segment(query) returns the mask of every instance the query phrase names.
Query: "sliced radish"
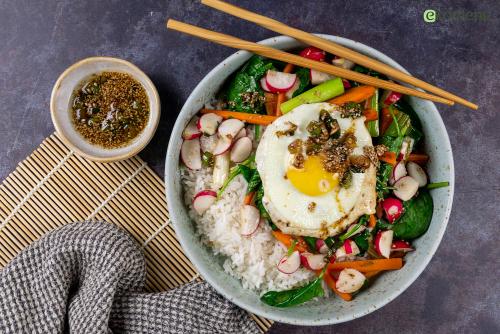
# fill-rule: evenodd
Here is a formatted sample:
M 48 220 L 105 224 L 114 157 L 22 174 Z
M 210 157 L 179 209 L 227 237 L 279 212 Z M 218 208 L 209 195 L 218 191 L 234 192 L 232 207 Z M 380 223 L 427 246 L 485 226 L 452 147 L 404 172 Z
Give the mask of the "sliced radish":
M 218 132 L 221 137 L 225 139 L 227 139 L 231 141 L 236 137 L 239 132 L 244 126 L 245 125 L 242 121 L 235 119 L 228 119 L 224 121 L 223 121 L 218 128 Z
M 211 135 L 215 134 L 220 123 L 222 122 L 223 118 L 220 116 L 216 114 L 212 113 L 207 113 L 209 114 L 205 114 L 200 117 L 197 123 L 197 128 L 203 133 L 207 135 Z
M 236 163 L 238 163 L 242 162 L 247 159 L 250 155 L 252 151 L 252 147 L 253 145 L 252 140 L 248 137 L 243 137 L 237 140 L 236 140 L 234 144 L 231 149 L 230 156 L 230 160 Z
M 317 85 L 329 80 L 330 80 L 336 77 L 327 73 L 322 72 L 311 69 L 310 72 L 310 78 L 311 82 L 313 85 Z
M 301 261 L 300 260 L 300 255 L 298 251 L 294 251 L 290 256 L 286 256 L 286 255 L 280 260 L 277 267 L 279 271 L 284 273 L 287 274 L 291 274 L 298 270 L 300 266 Z
M 348 255 L 352 253 L 351 241 L 348 239 L 346 240 L 345 241 L 343 246 L 346 254 Z
M 229 176 L 229 171 L 230 163 L 229 152 L 225 152 L 225 153 L 215 156 L 213 175 L 212 180 L 214 189 L 219 189 L 223 185 L 225 181 Z
M 228 152 L 231 147 L 232 143 L 232 141 L 226 138 L 219 137 L 218 136 L 217 141 L 212 153 L 217 156 L 225 153 Z
M 316 248 L 319 253 L 323 254 L 327 254 L 329 250 L 329 248 L 325 241 L 321 239 L 317 239 L 316 242 Z
M 201 150 L 204 152 L 208 152 L 213 153 L 216 146 L 217 145 L 218 137 L 217 135 L 213 135 L 209 136 L 201 136 L 200 138 L 200 142 Z
M 413 177 L 409 176 L 405 176 L 398 180 L 394 185 L 394 189 L 393 191 L 395 195 L 399 198 L 404 201 L 408 201 L 410 199 L 417 193 L 419 186 L 419 184 Z
M 336 67 L 341 67 L 345 69 L 352 69 L 355 65 L 355 63 L 347 59 L 338 57 L 335 57 L 332 61 L 333 65 L 338 66 Z
M 217 197 L 217 193 L 211 190 L 202 190 L 196 194 L 193 200 L 193 207 L 196 212 L 201 215 L 202 214 L 214 203 L 215 203 Z
M 404 161 L 399 161 L 394 167 L 392 171 L 391 175 L 389 179 L 389 183 L 390 185 L 394 185 L 398 180 L 407 175 L 407 172 Z
M 360 252 L 359 248 L 355 242 L 350 240 L 345 240 L 344 245 L 338 248 L 335 253 L 335 256 L 337 260 L 345 260 L 349 258 L 351 258 L 359 254 Z M 346 248 L 347 245 L 347 250 Z
M 326 56 L 326 52 L 322 50 L 312 46 L 306 48 L 299 53 L 300 56 L 313 60 L 320 61 L 324 61 Z
M 374 245 L 374 247 L 377 252 L 377 253 L 386 258 L 389 258 L 390 256 L 391 249 L 393 237 L 394 232 L 392 230 L 388 230 L 384 231 L 378 232 L 375 238 Z
M 297 75 L 296 74 L 280 72 L 271 70 L 268 70 L 266 76 L 266 83 L 271 92 L 285 92 L 293 87 L 297 79 Z
M 408 171 L 409 176 L 416 180 L 420 188 L 426 185 L 428 181 L 426 173 L 423 168 L 416 163 L 411 161 L 406 164 L 406 167 Z
M 244 236 L 249 236 L 253 234 L 257 229 L 260 223 L 260 214 L 259 210 L 255 206 L 249 205 L 243 205 L 240 211 L 241 227 L 240 233 Z
M 357 291 L 362 288 L 367 278 L 360 272 L 354 269 L 346 268 L 341 271 L 338 278 L 336 282 L 336 286 L 337 290 L 343 293 L 353 293 Z
M 402 96 L 402 94 L 397 92 L 385 90 L 381 98 L 382 103 L 384 106 L 388 106 L 393 104 L 399 100 Z
M 268 86 L 266 80 L 266 76 L 263 76 L 260 80 L 260 84 L 262 89 L 267 92 L 272 92 L 270 88 Z
M 197 128 L 198 117 L 194 116 L 190 121 L 185 128 L 182 134 L 182 138 L 186 140 L 190 140 L 193 139 L 198 138 L 202 135 L 201 131 Z
M 409 155 L 413 149 L 414 143 L 414 139 L 410 137 L 404 137 L 401 148 L 398 158 L 400 160 L 404 160 L 406 161 Z
M 248 134 L 247 130 L 245 127 L 241 129 L 238 133 L 234 139 L 235 140 L 240 139 L 238 138 L 246 137 Z
M 193 170 L 197 170 L 201 168 L 202 164 L 200 146 L 200 142 L 198 138 L 194 139 L 184 140 L 181 147 L 181 158 L 183 162 L 189 169 Z
M 325 260 L 325 256 L 321 254 L 314 254 L 307 252 L 305 252 L 300 254 L 301 262 L 303 266 L 311 270 L 319 270 L 323 268 L 326 264 Z
M 285 95 L 287 99 L 291 99 L 296 90 L 300 87 L 300 81 L 301 80 L 297 79 L 293 86 L 285 93 Z
M 347 89 L 351 88 L 351 85 L 349 81 L 345 79 L 342 79 L 342 84 L 343 82 L 344 89 Z
M 402 240 L 395 240 L 392 242 L 391 251 L 394 252 L 399 251 L 407 253 L 406 252 L 414 251 L 414 249 L 409 242 Z
M 401 201 L 400 200 L 393 197 L 388 197 L 382 202 L 382 206 L 386 216 L 389 222 L 391 223 L 393 222 L 400 217 L 403 212 L 403 205 Z

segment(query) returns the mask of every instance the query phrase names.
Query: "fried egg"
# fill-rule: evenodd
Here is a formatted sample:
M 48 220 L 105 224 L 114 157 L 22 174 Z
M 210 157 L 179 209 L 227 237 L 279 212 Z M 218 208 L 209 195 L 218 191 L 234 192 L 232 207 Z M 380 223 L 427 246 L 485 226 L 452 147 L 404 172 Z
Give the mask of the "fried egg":
M 336 119 L 340 127 L 341 135 L 350 130 L 356 138 L 356 146 L 351 154 L 362 155 L 364 146 L 372 146 L 371 137 L 364 123 L 365 118 L 342 118 L 338 107 L 329 103 L 303 104 L 279 118 L 267 127 L 257 148 L 256 157 L 257 168 L 262 180 L 264 191 L 263 203 L 273 221 L 284 233 L 296 235 L 324 238 L 338 234 L 364 214 L 371 214 L 375 212 L 376 198 L 375 188 L 376 180 L 376 168 L 372 165 L 362 173 L 352 173 L 352 183 L 346 188 L 339 186 L 338 173 L 329 173 L 324 168 L 320 157 L 315 155 L 304 155 L 303 167 L 295 168 L 293 164 L 294 154 L 290 153 L 288 148 L 291 143 L 298 139 L 305 142 L 310 135 L 306 128 L 311 121 L 318 121 L 321 110 L 327 110 L 332 118 Z M 289 132 L 291 126 L 297 128 Z

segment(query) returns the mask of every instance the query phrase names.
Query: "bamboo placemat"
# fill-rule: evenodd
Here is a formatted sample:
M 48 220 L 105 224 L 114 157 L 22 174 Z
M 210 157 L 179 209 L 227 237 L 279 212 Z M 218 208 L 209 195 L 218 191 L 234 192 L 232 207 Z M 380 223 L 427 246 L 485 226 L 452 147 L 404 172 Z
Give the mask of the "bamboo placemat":
M 143 248 L 147 262 L 147 289 L 152 292 L 169 290 L 191 281 L 202 279 L 188 259 L 184 254 L 169 220 L 165 196 L 164 182 L 138 157 L 119 162 L 105 164 L 92 162 L 78 156 L 63 143 L 56 133 L 48 138 L 6 178 L 0 186 L 0 268 L 4 267 L 10 260 L 24 248 L 49 231 L 70 222 L 88 220 L 103 220 L 117 225 L 128 231 Z M 264 333 L 272 326 L 272 321 L 251 315 Z

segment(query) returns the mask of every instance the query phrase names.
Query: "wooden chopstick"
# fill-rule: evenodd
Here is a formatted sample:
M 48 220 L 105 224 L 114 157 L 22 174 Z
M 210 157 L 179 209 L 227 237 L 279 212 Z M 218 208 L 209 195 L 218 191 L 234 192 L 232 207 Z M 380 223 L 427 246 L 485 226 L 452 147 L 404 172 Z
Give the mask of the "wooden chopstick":
M 239 49 L 247 50 L 265 57 L 274 59 L 300 66 L 316 70 L 361 83 L 398 92 L 406 95 L 410 95 L 437 102 L 449 105 L 453 105 L 453 101 L 423 92 L 388 81 L 383 80 L 356 72 L 338 67 L 322 62 L 315 61 L 266 46 L 202 28 L 171 19 L 167 20 L 167 28 L 181 32 L 219 44 Z
M 200 0 L 203 4 L 240 18 L 257 24 L 268 29 L 297 39 L 309 45 L 314 46 L 343 58 L 349 59 L 355 63 L 377 71 L 393 78 L 399 81 L 407 83 L 468 107 L 477 111 L 478 106 L 473 103 L 433 85 L 400 71 L 381 62 L 342 46 L 333 42 L 320 37 L 286 25 L 278 21 L 219 0 Z

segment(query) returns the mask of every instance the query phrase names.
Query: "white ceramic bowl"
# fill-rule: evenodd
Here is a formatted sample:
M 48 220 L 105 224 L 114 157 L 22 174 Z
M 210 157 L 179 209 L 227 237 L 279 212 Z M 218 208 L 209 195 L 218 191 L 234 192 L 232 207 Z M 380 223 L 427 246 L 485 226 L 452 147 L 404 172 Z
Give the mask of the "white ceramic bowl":
M 102 162 L 108 162 L 126 159 L 137 154 L 146 146 L 153 136 L 156 130 L 160 116 L 160 101 L 158 93 L 154 85 L 147 75 L 136 66 L 130 62 L 120 59 L 109 57 L 91 57 L 82 60 L 72 65 L 62 73 L 56 82 L 52 91 L 50 104 L 52 120 L 56 130 L 67 145 L 78 154 L 91 160 Z M 73 90 L 84 80 L 88 78 L 92 75 L 104 71 L 110 71 L 127 73 L 139 82 L 144 88 L 148 98 L 150 106 L 150 112 L 149 119 L 146 126 L 140 134 L 125 146 L 112 149 L 107 149 L 90 143 L 83 138 L 74 128 L 69 110 Z
M 222 259 L 213 255 L 212 251 L 201 243 L 195 232 L 194 224 L 189 218 L 182 199 L 179 170 L 179 154 L 182 141 L 181 136 L 182 131 L 192 116 L 197 113 L 202 106 L 214 96 L 228 76 L 236 70 L 252 55 L 248 52 L 238 51 L 218 65 L 201 81 L 188 98 L 177 119 L 170 140 L 167 153 L 165 178 L 170 217 L 185 252 L 200 273 L 217 291 L 236 304 L 253 313 L 280 322 L 302 325 L 320 325 L 333 324 L 348 321 L 368 314 L 383 306 L 398 296 L 420 275 L 431 259 L 437 248 L 445 231 L 451 210 L 454 187 L 454 172 L 452 152 L 448 136 L 442 120 L 434 104 L 428 101 L 412 98 L 410 102 L 422 121 L 425 134 L 426 151 L 430 156 L 428 167 L 429 176 L 431 181 L 450 181 L 449 187 L 431 191 L 435 208 L 430 228 L 425 235 L 415 241 L 416 251 L 407 255 L 405 265 L 401 270 L 384 273 L 367 289 L 361 293 L 351 302 L 345 302 L 336 297 L 320 299 L 294 307 L 281 309 L 268 306 L 260 302 L 258 295 L 251 291 L 243 289 L 240 282 L 224 272 L 221 266 Z M 376 50 L 365 45 L 343 38 L 327 35 L 320 35 L 323 37 L 360 52 L 406 72 L 398 63 Z M 281 49 L 290 49 L 304 46 L 292 38 L 280 36 L 262 41 L 262 44 Z

